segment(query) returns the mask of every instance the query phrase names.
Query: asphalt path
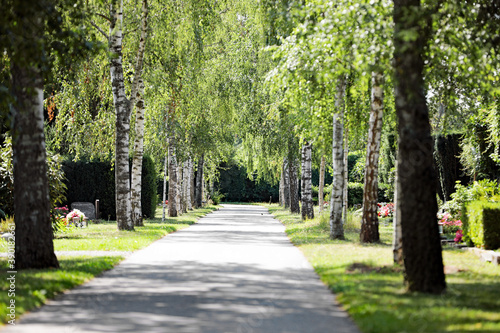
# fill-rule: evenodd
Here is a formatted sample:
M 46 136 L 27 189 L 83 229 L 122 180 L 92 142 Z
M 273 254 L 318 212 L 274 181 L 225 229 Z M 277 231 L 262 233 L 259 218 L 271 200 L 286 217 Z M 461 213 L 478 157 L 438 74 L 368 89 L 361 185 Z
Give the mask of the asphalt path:
M 276 333 L 285 332 L 358 333 L 359 331 L 344 311 L 335 304 L 335 297 L 321 282 L 301 252 L 291 244 L 284 231 L 283 225 L 273 218 L 264 207 L 245 205 L 224 205 L 221 209 L 206 216 L 190 227 L 167 236 L 147 247 L 130 255 L 120 265 L 87 283 L 51 300 L 44 306 L 24 316 L 13 326 L 7 325 L 1 332 L 57 333 L 98 332 L 156 332 L 189 333 L 263 332 Z

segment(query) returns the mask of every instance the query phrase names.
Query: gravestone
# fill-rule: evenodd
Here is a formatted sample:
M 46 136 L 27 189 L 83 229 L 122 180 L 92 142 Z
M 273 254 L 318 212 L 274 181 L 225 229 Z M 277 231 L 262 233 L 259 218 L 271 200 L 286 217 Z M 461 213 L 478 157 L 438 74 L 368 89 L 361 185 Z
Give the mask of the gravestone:
M 92 220 L 96 219 L 95 212 L 95 208 L 93 204 L 89 202 L 75 202 L 71 204 L 71 209 L 77 209 L 84 213 L 87 219 Z

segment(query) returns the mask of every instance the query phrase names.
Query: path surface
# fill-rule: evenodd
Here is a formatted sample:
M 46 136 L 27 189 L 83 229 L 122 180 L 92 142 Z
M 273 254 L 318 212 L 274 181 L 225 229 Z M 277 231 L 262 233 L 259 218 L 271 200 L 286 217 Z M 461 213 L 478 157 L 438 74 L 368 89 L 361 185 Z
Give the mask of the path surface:
M 218 211 L 210 214 L 191 227 L 167 236 L 148 247 L 131 255 L 115 268 L 90 282 L 56 298 L 40 309 L 24 316 L 17 324 L 0 331 L 4 333 L 17 332 L 41 333 L 114 332 L 156 332 L 189 333 L 212 332 L 220 333 L 233 332 L 301 332 L 305 333 L 322 332 L 355 333 L 359 332 L 346 314 L 334 305 L 334 297 L 321 282 L 300 251 L 290 243 L 284 232 L 284 227 L 268 213 L 266 208 L 255 206 L 226 205 Z

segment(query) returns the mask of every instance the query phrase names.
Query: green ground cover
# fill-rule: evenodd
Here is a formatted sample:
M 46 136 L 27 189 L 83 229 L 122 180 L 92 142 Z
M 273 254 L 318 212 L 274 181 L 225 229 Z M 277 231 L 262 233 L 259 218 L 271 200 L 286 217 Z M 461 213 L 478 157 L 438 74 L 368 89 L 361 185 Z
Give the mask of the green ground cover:
M 498 292 L 500 288 L 500 267 L 481 262 L 475 254 L 448 247 L 444 248 L 443 255 L 447 273 L 447 292 L 442 295 L 408 294 L 404 289 L 402 268 L 392 265 L 392 225 L 381 226 L 381 244 L 365 245 L 359 244 L 359 219 L 350 214 L 346 227 L 346 241 L 328 240 L 328 214 L 302 223 L 300 216 L 292 214 L 276 205 L 266 205 L 274 216 L 284 223 L 290 240 L 301 249 L 323 281 L 336 294 L 339 301 L 364 333 L 417 332 L 427 333 L 442 332 L 500 332 L 500 299 Z
M 9 320 L 7 307 L 11 299 L 15 299 L 16 317 L 43 304 L 54 296 L 79 285 L 112 268 L 122 260 L 123 256 L 101 256 L 97 257 L 83 256 L 59 256 L 60 269 L 28 270 L 18 271 L 15 278 L 15 298 L 9 296 L 9 285 L 6 258 L 0 258 L 0 323 L 6 324 Z M 160 218 L 145 220 L 144 227 L 136 227 L 136 231 L 117 231 L 116 222 L 108 222 L 97 224 L 90 224 L 88 228 L 75 229 L 65 233 L 57 234 L 54 243 L 55 251 L 133 251 L 143 248 L 167 234 L 187 227 L 196 222 L 201 217 L 218 208 L 214 206 L 210 206 L 195 210 L 175 218 L 168 218 L 162 223 Z M 5 242 L 1 241 L 0 251 L 6 252 Z M 161 206 L 156 211 L 156 216 L 161 216 Z

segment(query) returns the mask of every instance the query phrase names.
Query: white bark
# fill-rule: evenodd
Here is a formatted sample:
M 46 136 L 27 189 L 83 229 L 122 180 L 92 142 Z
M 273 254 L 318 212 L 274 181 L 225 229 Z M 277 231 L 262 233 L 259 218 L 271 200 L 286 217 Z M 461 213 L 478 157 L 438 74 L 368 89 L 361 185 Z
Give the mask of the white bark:
M 169 180 L 168 183 L 168 209 L 170 217 L 174 217 L 178 216 L 177 204 L 176 203 L 177 181 L 177 164 L 174 149 L 174 138 L 170 136 L 168 146 L 169 144 L 168 156 L 169 154 L 168 163 Z
M 193 195 L 192 197 L 193 190 L 192 192 L 193 187 L 192 174 L 193 176 L 192 170 L 193 166 L 193 162 L 191 157 L 190 156 L 186 163 L 186 168 L 185 173 L 187 178 L 186 179 L 186 190 L 185 190 L 187 210 L 192 210 L 193 208 Z
M 176 193 L 176 197 L 175 195 L 176 201 L 176 208 L 179 216 L 180 215 L 181 215 L 183 211 L 182 202 L 182 177 L 183 172 L 182 163 L 178 161 L 177 166 L 177 176 Z
M 131 195 L 132 219 L 135 226 L 143 226 L 143 221 L 141 201 L 142 177 L 143 150 L 144 134 L 144 85 L 141 77 L 139 79 L 139 88 L 136 99 L 136 118 L 135 127 L 136 135 L 134 145 L 134 151 L 132 164 L 131 187 Z
M 163 188 L 162 207 L 163 207 L 162 218 L 162 222 L 166 221 L 165 220 L 166 214 L 166 210 L 167 190 L 167 180 L 168 160 L 168 152 L 166 157 L 165 155 L 164 168 Z
M 402 233 L 402 227 L 398 212 L 399 208 L 398 191 L 399 193 L 398 184 L 398 167 L 396 163 L 396 173 L 394 183 L 395 188 L 394 197 L 394 206 L 395 208 L 393 218 L 393 255 L 394 263 L 402 265 L 403 263 L 403 256 Z
M 345 82 L 345 78 L 341 78 L 338 85 L 335 103 L 336 110 L 333 116 L 333 145 L 332 149 L 333 163 L 333 183 L 331 196 L 330 213 L 330 239 L 344 239 L 344 234 L 342 214 L 343 199 L 344 177 L 343 143 L 343 127 L 344 105 Z
M 324 206 L 324 191 L 325 175 L 326 159 L 323 155 L 321 158 L 319 181 L 318 198 L 319 210 L 320 214 L 323 210 Z
M 118 229 L 123 230 L 134 230 L 134 225 L 131 218 L 130 188 L 129 177 L 129 141 L 130 119 L 130 105 L 125 93 L 122 59 L 122 42 L 123 0 L 112 2 L 111 9 L 110 39 L 109 43 L 111 55 L 110 58 L 110 73 L 112 85 L 112 89 L 116 118 L 115 172 L 116 202 L 116 214 Z
M 349 150 L 348 145 L 348 130 L 349 129 L 345 128 L 344 143 L 344 153 L 343 157 L 344 165 L 344 171 L 343 176 L 344 174 L 343 196 L 343 221 L 346 221 L 347 217 L 348 205 L 348 154 Z
M 284 196 L 283 198 L 284 204 L 284 208 L 289 208 L 290 206 L 290 175 L 289 170 L 288 161 L 285 157 L 283 164 L 283 172 L 282 170 L 283 178 L 283 192 Z
M 131 200 L 132 220 L 135 226 L 143 226 L 143 221 L 141 201 L 142 179 L 143 146 L 144 136 L 144 83 L 142 77 L 142 72 L 143 62 L 147 33 L 147 23 L 148 9 L 147 0 L 143 0 L 142 5 L 141 34 L 138 51 L 136 58 L 135 75 L 132 87 L 131 106 L 136 106 L 135 127 L 135 139 L 132 165 L 131 186 Z
M 378 175 L 379 155 L 382 129 L 383 111 L 383 73 L 372 72 L 372 99 L 370 116 L 365 169 L 363 200 L 363 212 L 360 237 L 360 241 L 372 243 L 380 240 L 378 228 L 379 228 L 377 211 L 378 209 Z
M 302 167 L 301 188 L 302 194 L 301 198 L 302 204 L 301 210 L 302 214 L 302 220 L 314 218 L 314 210 L 312 196 L 312 160 L 312 144 L 305 142 L 302 149 Z

